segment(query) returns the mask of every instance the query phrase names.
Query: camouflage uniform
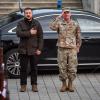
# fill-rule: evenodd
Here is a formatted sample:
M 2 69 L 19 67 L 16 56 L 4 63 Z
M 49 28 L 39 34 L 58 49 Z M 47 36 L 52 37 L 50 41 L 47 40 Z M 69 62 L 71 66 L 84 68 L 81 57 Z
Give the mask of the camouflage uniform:
M 58 39 L 57 43 L 58 49 L 58 59 L 59 73 L 60 71 L 59 76 L 60 80 L 63 80 L 61 81 L 68 79 L 66 78 L 73 80 L 75 79 L 76 75 L 78 62 L 77 59 L 77 48 L 80 48 L 81 44 L 80 28 L 79 27 L 77 23 L 71 19 L 70 23 L 66 23 L 68 22 L 66 21 L 61 17 L 58 17 L 57 19 L 50 23 L 50 27 L 53 31 L 54 30 L 58 31 Z

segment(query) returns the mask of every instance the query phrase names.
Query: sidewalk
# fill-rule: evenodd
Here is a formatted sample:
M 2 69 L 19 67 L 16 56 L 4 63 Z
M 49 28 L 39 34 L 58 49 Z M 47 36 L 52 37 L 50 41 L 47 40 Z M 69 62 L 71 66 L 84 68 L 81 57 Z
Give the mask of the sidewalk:
M 73 92 L 62 92 L 64 93 L 59 92 L 60 86 L 61 86 L 61 82 L 59 80 L 58 75 L 42 75 L 38 76 L 38 88 L 39 92 L 34 92 L 34 94 L 31 90 L 30 80 L 28 77 L 28 88 L 27 92 L 24 93 L 20 92 L 19 91 L 20 87 L 20 83 L 19 79 L 8 79 L 8 87 L 10 94 L 10 100 L 100 100 L 100 74 L 78 74 L 78 75 L 75 81 L 75 88 L 76 86 L 75 92 L 71 93 Z

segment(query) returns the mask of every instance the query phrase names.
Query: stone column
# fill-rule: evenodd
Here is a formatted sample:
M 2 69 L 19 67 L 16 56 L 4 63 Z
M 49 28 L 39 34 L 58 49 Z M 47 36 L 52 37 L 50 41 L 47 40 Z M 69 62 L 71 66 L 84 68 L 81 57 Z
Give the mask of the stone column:
M 100 13 L 100 0 L 94 0 L 94 12 L 98 14 Z
M 82 0 L 83 5 L 83 9 L 89 11 L 91 11 L 91 2 L 94 0 Z
M 97 14 L 99 14 L 100 12 L 100 5 L 99 7 L 100 3 L 100 0 L 91 0 L 94 2 L 91 2 L 91 11 Z
M 83 9 L 89 11 L 99 14 L 100 12 L 100 5 L 99 7 L 100 3 L 100 0 L 82 0 L 83 5 Z

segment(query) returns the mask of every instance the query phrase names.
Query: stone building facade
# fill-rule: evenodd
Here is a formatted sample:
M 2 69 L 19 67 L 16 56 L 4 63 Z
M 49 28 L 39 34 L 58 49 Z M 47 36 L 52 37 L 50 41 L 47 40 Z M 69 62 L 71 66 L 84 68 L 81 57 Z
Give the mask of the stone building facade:
M 94 12 L 94 13 L 99 14 L 100 14 L 100 0 L 82 0 L 83 5 L 83 9 Z

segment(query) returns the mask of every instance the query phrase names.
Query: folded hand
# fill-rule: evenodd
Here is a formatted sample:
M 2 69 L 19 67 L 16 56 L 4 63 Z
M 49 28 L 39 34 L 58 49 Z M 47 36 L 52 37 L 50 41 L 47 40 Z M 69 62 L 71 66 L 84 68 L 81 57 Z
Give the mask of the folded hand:
M 30 30 L 31 34 L 32 35 L 36 35 L 37 34 L 37 30 L 33 28 Z
M 40 50 L 36 50 L 36 54 L 39 55 L 41 54 L 41 51 Z

